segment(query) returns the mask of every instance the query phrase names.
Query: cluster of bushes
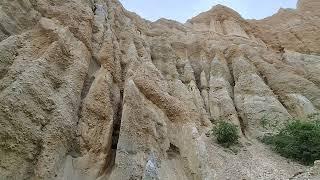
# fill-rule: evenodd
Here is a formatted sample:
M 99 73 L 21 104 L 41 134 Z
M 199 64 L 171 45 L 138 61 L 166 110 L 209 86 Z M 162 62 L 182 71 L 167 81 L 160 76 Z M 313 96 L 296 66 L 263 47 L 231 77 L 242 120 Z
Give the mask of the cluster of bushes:
M 320 120 L 310 116 L 306 119 L 296 119 L 290 122 L 276 134 L 263 137 L 262 141 L 267 144 L 271 146 L 274 150 L 284 157 L 292 159 L 298 161 L 303 164 L 308 165 L 312 165 L 315 160 L 320 160 Z
M 238 139 L 239 137 L 238 132 L 238 128 L 234 125 L 228 122 L 227 122 L 222 121 L 218 123 L 218 125 L 213 128 L 213 133 L 217 138 L 217 142 L 224 147 L 228 147 L 227 148 L 238 143 Z
M 314 114 L 316 115 L 311 115 L 304 119 L 293 119 L 288 121 L 286 125 L 275 134 L 270 135 L 266 135 L 262 138 L 262 142 L 271 146 L 273 150 L 277 152 L 284 157 L 292 159 L 301 163 L 305 165 L 312 165 L 316 160 L 320 160 L 320 114 Z M 222 145 L 223 147 L 228 148 L 238 143 L 239 136 L 237 127 L 231 123 L 223 121 L 220 121 L 213 129 L 212 131 L 216 138 L 218 144 Z

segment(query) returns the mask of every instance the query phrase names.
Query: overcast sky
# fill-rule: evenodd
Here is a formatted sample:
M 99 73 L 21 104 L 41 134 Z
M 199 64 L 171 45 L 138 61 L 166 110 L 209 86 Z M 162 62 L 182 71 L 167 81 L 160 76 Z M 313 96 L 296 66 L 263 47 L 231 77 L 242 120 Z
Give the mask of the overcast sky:
M 120 0 L 125 8 L 138 14 L 144 18 L 149 20 L 154 21 L 162 17 L 179 21 L 183 23 L 188 19 L 202 12 L 209 10 L 213 6 L 217 4 L 222 4 L 232 8 L 242 15 L 245 19 L 261 19 L 269 16 L 277 12 L 280 7 L 285 8 L 295 8 L 296 6 L 297 0 Z

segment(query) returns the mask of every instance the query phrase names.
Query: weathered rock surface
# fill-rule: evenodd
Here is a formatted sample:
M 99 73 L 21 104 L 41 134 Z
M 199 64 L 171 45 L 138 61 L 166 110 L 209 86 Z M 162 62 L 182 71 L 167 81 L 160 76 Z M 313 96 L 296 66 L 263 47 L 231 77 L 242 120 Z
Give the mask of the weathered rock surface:
M 44 179 L 75 180 L 178 179 L 203 180 L 220 179 L 317 179 L 319 175 L 319 163 L 315 163 L 315 167 L 303 173 L 306 167 L 281 157 L 257 140 L 263 134 L 276 132 L 290 117 L 300 117 L 319 112 L 320 106 L 320 4 L 318 0 L 300 0 L 296 9 L 281 9 L 277 14 L 262 20 L 246 20 L 229 8 L 219 5 L 189 20 L 184 24 L 165 19 L 150 23 L 133 13 L 125 10 L 117 0 L 5 0 L 0 2 L 0 160 L 0 179 Z M 237 126 L 241 135 L 241 146 L 237 153 L 227 150 L 216 144 L 212 137 L 207 136 L 210 129 L 220 120 L 231 122 Z

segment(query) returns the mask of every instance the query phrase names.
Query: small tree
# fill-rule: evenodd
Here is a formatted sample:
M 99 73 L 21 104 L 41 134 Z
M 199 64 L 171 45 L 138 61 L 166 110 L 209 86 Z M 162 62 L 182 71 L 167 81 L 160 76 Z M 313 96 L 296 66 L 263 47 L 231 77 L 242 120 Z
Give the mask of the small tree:
M 285 126 L 278 134 L 264 137 L 263 140 L 264 143 L 271 145 L 276 152 L 285 157 L 293 159 L 302 163 L 302 164 L 309 165 L 313 164 L 314 161 L 320 159 L 320 125 L 319 121 L 305 121 L 297 120 L 290 123 Z
M 222 121 L 217 126 L 213 128 L 213 132 L 216 136 L 217 138 L 217 142 L 221 145 L 228 148 L 229 147 L 234 144 L 238 143 L 238 137 L 239 139 L 238 131 L 237 127 L 231 123 Z

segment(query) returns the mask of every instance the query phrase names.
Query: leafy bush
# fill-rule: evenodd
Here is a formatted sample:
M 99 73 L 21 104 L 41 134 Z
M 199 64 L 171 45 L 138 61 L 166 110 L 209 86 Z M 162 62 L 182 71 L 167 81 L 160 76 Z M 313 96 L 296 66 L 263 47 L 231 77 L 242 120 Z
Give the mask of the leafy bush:
M 238 130 L 236 126 L 230 123 L 222 121 L 215 127 L 214 126 L 213 132 L 216 136 L 217 138 L 217 142 L 223 146 L 225 147 L 229 147 L 232 145 L 236 144 L 238 141 L 239 136 L 238 134 Z
M 288 124 L 277 134 L 269 136 L 265 136 L 263 139 L 263 142 L 272 146 L 274 150 L 283 156 L 298 161 L 303 164 L 307 165 L 311 165 L 316 160 L 320 160 L 320 123 L 318 120 L 306 121 L 297 120 Z

